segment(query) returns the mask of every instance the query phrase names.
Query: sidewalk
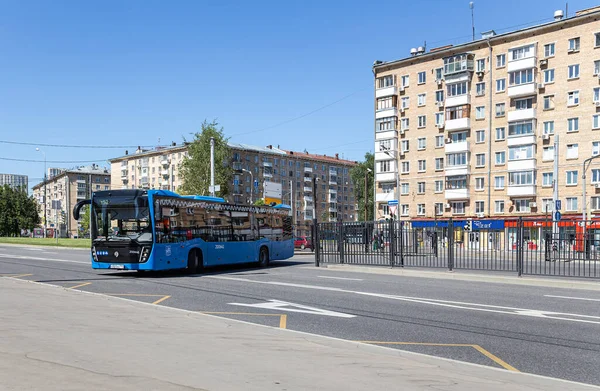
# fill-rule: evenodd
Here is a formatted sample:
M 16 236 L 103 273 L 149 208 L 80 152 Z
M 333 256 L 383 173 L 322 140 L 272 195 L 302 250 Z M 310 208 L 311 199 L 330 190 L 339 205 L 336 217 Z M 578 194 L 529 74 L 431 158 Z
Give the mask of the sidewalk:
M 309 390 L 563 390 L 596 390 L 600 388 L 558 380 L 431 357 L 418 354 L 230 320 L 192 312 L 7 278 L 0 278 L 0 388 L 11 390 Z

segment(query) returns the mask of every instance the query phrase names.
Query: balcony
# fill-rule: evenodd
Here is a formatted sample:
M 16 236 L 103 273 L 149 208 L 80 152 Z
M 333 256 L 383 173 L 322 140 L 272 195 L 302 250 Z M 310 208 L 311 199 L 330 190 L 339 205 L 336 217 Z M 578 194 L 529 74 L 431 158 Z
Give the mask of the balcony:
M 394 96 L 398 94 L 398 91 L 397 86 L 389 86 L 391 87 L 387 87 L 376 89 L 375 94 L 376 92 L 376 98 L 378 98 L 390 96 Z
M 463 175 L 469 175 L 469 166 L 469 164 L 465 165 L 445 166 L 444 171 L 444 175 L 448 176 Z
M 170 175 L 170 171 L 168 169 L 165 169 L 161 170 L 161 175 L 164 177 L 168 177 Z
M 462 105 L 470 104 L 470 96 L 469 94 L 465 94 L 463 95 L 448 97 L 446 98 L 445 103 L 445 107 L 459 106 Z
M 304 178 L 304 182 L 312 182 L 312 177 L 308 176 L 305 176 Z
M 303 189 L 304 192 L 312 192 L 313 188 L 312 190 L 312 187 L 308 186 L 304 186 Z
M 519 186 L 509 185 L 507 189 L 507 195 L 512 197 L 512 196 L 516 197 L 523 196 L 535 196 L 536 194 L 536 186 L 534 185 L 528 185 L 524 186 L 520 185 Z
M 508 97 L 511 98 L 521 97 L 533 95 L 537 94 L 536 86 L 537 88 L 537 83 L 534 82 L 530 83 L 512 86 L 508 86 Z
M 329 188 L 328 190 L 329 194 L 337 194 L 337 189 L 333 188 Z
M 536 139 L 534 135 L 520 135 L 518 136 L 509 136 L 507 139 L 507 146 L 527 145 L 532 144 L 536 144 Z
M 121 178 L 123 183 L 124 184 L 128 183 L 129 180 L 128 177 L 123 177 Z
M 121 171 L 121 178 L 123 179 L 127 178 L 128 174 L 128 170 L 126 169 L 122 170 Z
M 306 194 L 303 198 L 304 201 L 307 202 L 313 202 L 313 197 L 311 196 L 306 196 Z
M 375 152 L 374 156 L 374 160 L 377 161 L 388 160 L 397 158 L 397 150 L 396 150 L 393 145 L 390 150 L 383 152 L 384 151 L 379 152 Z
M 272 178 L 273 176 L 274 175 L 270 172 L 264 172 L 263 175 L 264 178 Z
M 327 209 L 329 210 L 328 211 L 331 213 L 337 213 L 337 209 L 335 207 L 331 207 Z
M 535 118 L 536 116 L 536 110 L 533 108 L 529 109 L 528 109 L 509 111 L 507 114 L 507 119 L 509 122 L 514 121 L 526 120 Z
M 521 70 L 533 68 L 536 68 L 537 64 L 537 59 L 536 55 L 531 57 L 524 58 L 522 59 L 509 61 L 507 65 L 507 72 L 511 72 Z
M 385 202 L 396 199 L 393 192 L 389 192 L 387 193 L 377 193 L 376 196 L 376 202 Z
M 263 162 L 263 167 L 273 167 L 273 163 L 269 162 Z
M 379 131 L 375 133 L 375 140 L 380 140 L 393 139 L 397 137 L 397 130 L 388 130 L 384 131 Z M 338 173 L 334 173 L 334 175 L 336 174 Z
M 169 158 L 164 157 L 162 159 L 161 157 L 160 164 L 163 166 L 168 166 L 170 163 L 168 159 Z
M 313 171 L 312 167 L 304 167 L 304 172 L 307 173 L 312 173 Z
M 398 109 L 395 107 L 391 107 L 393 108 L 389 108 L 376 111 L 375 116 L 376 119 L 390 117 L 394 117 L 398 116 Z
M 532 170 L 536 169 L 536 159 L 534 158 L 532 159 L 516 160 L 507 162 L 507 170 L 509 171 L 513 171 Z
M 445 130 L 448 131 L 460 130 L 465 129 L 469 129 L 470 127 L 470 118 L 466 117 L 468 118 L 463 118 L 446 120 L 444 126 Z
M 450 200 L 462 200 L 469 199 L 469 191 L 466 187 L 465 189 L 449 189 L 445 190 L 445 199 Z
M 461 142 L 457 142 L 449 143 L 445 144 L 445 153 L 467 152 L 468 152 L 470 147 L 470 143 L 467 141 L 463 141 Z
M 382 173 L 378 173 L 375 175 L 377 183 L 378 182 L 391 182 L 396 180 L 396 172 L 386 172 Z

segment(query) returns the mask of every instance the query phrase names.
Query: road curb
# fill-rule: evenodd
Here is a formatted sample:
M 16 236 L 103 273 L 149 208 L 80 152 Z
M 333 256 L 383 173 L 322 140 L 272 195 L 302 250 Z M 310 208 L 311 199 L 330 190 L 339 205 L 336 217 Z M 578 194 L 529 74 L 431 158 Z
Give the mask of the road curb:
M 78 250 L 85 251 L 91 251 L 91 247 L 89 248 L 76 247 L 58 246 L 54 245 L 34 244 L 28 244 L 8 243 L 4 243 L 0 242 L 0 246 L 19 247 L 37 248 L 60 249 Z
M 341 271 L 401 276 L 422 278 L 441 279 L 449 279 L 461 281 L 470 281 L 517 285 L 536 286 L 541 286 L 555 288 L 587 290 L 600 291 L 600 282 L 576 280 L 534 278 L 530 277 L 506 276 L 497 276 L 486 274 L 472 274 L 454 271 L 433 271 L 409 270 L 402 268 L 381 268 L 365 266 L 322 264 L 320 268 L 336 271 Z

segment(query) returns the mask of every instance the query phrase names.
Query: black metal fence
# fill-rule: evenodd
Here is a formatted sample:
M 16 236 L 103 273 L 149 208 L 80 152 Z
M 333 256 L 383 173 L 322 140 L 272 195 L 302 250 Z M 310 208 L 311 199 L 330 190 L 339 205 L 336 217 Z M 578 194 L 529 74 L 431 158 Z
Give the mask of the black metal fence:
M 520 219 L 499 224 L 485 224 L 476 220 L 440 220 L 426 224 L 401 221 L 355 222 L 337 222 L 319 223 L 314 234 L 317 245 L 315 250 L 316 264 L 324 263 L 400 267 L 411 267 L 480 270 L 510 272 L 529 275 L 564 276 L 600 278 L 600 222 L 557 222 L 556 221 Z

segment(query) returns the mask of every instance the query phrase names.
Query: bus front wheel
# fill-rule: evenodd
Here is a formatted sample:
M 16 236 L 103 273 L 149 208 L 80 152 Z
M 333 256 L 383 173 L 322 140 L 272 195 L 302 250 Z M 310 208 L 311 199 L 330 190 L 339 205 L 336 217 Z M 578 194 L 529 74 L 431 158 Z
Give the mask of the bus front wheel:
M 264 268 L 268 266 L 269 264 L 269 256 L 268 249 L 265 247 L 261 247 L 259 254 L 259 266 L 262 268 Z

